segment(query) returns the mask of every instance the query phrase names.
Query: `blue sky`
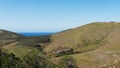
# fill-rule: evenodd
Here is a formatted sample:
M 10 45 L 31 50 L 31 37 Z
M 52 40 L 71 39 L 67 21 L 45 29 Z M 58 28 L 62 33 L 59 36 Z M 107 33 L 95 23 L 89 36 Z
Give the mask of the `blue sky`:
M 77 27 L 88 23 L 99 21 L 120 21 L 120 0 L 0 0 L 0 29 L 4 29 L 17 32 L 53 32 L 64 30 L 71 28 Z

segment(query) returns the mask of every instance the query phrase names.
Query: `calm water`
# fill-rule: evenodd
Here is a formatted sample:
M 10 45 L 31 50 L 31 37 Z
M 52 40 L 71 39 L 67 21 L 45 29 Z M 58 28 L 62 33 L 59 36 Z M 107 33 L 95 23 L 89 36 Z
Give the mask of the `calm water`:
M 55 33 L 49 32 L 20 32 L 19 34 L 26 36 L 43 36 L 53 34 Z

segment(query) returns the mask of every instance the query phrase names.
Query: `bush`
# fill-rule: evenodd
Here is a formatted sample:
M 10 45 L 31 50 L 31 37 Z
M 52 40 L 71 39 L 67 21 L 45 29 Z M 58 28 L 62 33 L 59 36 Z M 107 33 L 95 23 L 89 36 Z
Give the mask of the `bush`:
M 1 64 L 1 68 L 24 68 L 25 66 L 23 63 L 23 61 L 16 57 L 15 56 L 13 53 L 7 54 L 9 53 L 3 52 L 0 48 L 0 58 Z
M 75 59 L 72 57 L 68 56 L 64 56 L 63 59 L 62 57 L 58 63 L 58 67 L 61 68 L 77 68 L 76 65 Z
M 24 58 L 25 63 L 30 67 L 28 68 L 55 68 L 55 65 L 51 62 L 46 59 L 42 54 L 34 52 L 29 52 Z

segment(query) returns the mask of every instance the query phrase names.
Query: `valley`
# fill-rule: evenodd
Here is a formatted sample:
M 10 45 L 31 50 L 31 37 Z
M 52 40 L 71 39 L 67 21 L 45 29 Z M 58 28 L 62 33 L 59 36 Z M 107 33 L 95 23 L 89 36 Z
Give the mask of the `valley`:
M 7 60 L 8 60 L 6 56 L 6 59 L 3 55 L 4 55 L 4 52 L 9 55 L 11 53 L 15 55 L 15 57 L 19 58 L 19 60 L 23 61 L 19 64 L 23 64 L 23 68 L 27 68 L 28 65 L 29 67 L 30 68 L 115 68 L 120 68 L 120 22 L 95 22 L 75 28 L 67 30 L 53 34 L 44 36 L 35 36 L 29 37 L 25 36 L 12 32 L 4 30 L 0 30 L 0 48 L 2 56 L 1 57 Z M 8 62 L 3 62 L 5 63 L 2 63 L 3 68 L 5 68 L 5 64 L 8 64 Z M 21 68 L 22 67 L 17 67 L 17 68 Z M 13 65 L 16 68 L 15 66 Z

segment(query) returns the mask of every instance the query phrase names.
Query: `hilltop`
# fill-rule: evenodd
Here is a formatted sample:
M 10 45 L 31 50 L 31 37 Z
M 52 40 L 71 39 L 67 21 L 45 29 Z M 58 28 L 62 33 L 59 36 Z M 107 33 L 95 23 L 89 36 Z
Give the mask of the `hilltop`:
M 108 41 L 112 38 L 109 37 L 113 36 L 111 37 L 113 38 L 115 36 L 119 35 L 120 29 L 120 23 L 116 23 L 102 22 L 95 22 L 97 23 L 93 23 L 89 24 L 79 27 L 65 31 L 54 34 L 51 37 L 51 42 L 49 46 L 45 49 L 46 52 L 50 52 L 57 49 L 58 48 L 72 48 L 74 52 L 84 52 L 88 50 L 89 52 L 89 50 L 93 50 L 95 46 L 95 48 L 96 48 L 100 46 L 102 46 L 108 43 L 106 42 Z M 119 36 L 118 37 L 119 39 Z M 109 38 L 109 39 L 106 38 Z
M 0 29 L 0 43 L 1 41 L 0 45 L 3 46 L 1 45 L 5 45 L 18 41 L 20 39 L 25 37 L 25 36 L 12 32 L 5 30 Z
M 79 27 L 65 31 L 55 34 L 54 33 L 51 37 L 52 42 L 43 50 L 49 55 L 47 56 L 56 57 L 51 59 L 53 62 L 57 63 L 57 60 L 58 62 L 60 58 L 64 57 L 64 55 L 68 55 L 74 57 L 76 60 L 77 64 L 79 68 L 83 67 L 84 68 L 95 68 L 108 67 L 117 63 L 120 62 L 120 22 L 96 22 L 89 24 Z

